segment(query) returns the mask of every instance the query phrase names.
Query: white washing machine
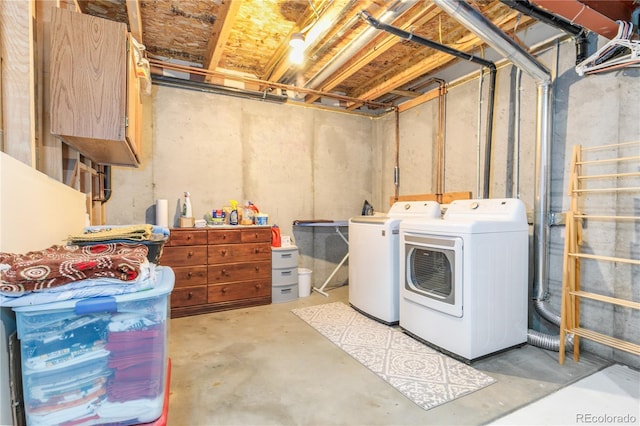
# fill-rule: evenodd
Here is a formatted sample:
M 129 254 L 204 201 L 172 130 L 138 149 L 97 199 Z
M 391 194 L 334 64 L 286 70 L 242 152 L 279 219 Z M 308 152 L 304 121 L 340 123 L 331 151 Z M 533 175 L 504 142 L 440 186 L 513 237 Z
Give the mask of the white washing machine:
M 526 343 L 528 326 L 528 226 L 524 204 L 519 199 L 482 199 L 478 200 L 458 200 L 451 203 L 440 221 L 404 219 L 400 224 L 400 304 L 399 325 L 405 332 L 441 350 L 465 361 L 469 362 L 496 352 Z
M 416 218 L 441 220 L 440 204 L 433 201 L 394 202 L 387 215 L 373 216 L 359 216 L 349 219 L 349 302 L 355 309 L 368 316 L 386 324 L 397 324 L 399 320 L 399 274 L 398 270 L 399 260 L 399 223 L 406 218 Z

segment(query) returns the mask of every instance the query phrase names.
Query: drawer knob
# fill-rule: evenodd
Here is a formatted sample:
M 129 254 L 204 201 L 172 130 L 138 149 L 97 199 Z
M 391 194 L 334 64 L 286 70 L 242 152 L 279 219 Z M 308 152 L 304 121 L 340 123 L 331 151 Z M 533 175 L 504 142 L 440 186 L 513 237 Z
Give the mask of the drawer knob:
M 224 288 L 221 288 L 221 292 L 224 294 L 228 293 L 227 292 L 227 288 L 226 287 L 222 287 Z
M 260 289 L 262 288 L 262 284 L 256 284 L 255 287 L 258 291 Z
M 258 239 L 258 235 L 259 237 L 258 233 L 255 233 L 254 236 L 255 239 Z
M 223 233 L 222 238 L 224 241 L 227 237 L 227 235 L 225 234 L 224 235 Z
M 192 257 L 194 255 L 193 251 L 189 251 L 188 253 L 188 257 Z
M 221 251 L 221 255 L 224 256 L 226 256 L 228 252 L 228 250 L 226 249 L 222 249 Z
M 187 274 L 188 277 L 191 278 L 193 274 L 192 270 L 191 272 L 190 270 Z
M 190 235 L 187 235 L 187 238 L 185 239 L 190 240 L 192 239 L 192 235 L 188 234 Z
M 227 276 L 227 277 L 231 275 L 227 272 L 227 270 L 226 269 L 222 269 L 221 271 L 222 275 Z
M 259 272 L 260 271 L 260 267 L 256 266 L 255 269 L 256 272 Z
M 193 298 L 193 294 L 194 293 L 190 292 L 189 291 L 187 299 L 191 299 Z
M 260 249 L 259 248 L 255 248 L 254 251 L 255 255 L 256 254 L 260 253 Z

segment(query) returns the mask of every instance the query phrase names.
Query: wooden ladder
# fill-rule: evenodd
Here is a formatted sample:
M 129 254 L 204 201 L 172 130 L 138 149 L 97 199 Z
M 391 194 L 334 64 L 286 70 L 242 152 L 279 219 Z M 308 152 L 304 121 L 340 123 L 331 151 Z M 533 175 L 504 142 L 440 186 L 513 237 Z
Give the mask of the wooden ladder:
M 563 265 L 563 275 L 560 334 L 559 363 L 563 365 L 565 358 L 565 340 L 567 333 L 574 336 L 573 349 L 574 361 L 579 361 L 579 349 L 580 337 L 640 356 L 640 344 L 635 343 L 581 327 L 580 322 L 580 302 L 582 298 L 633 309 L 640 309 L 640 302 L 581 290 L 581 259 L 588 259 L 600 262 L 616 262 L 635 265 L 640 265 L 640 259 L 606 256 L 581 252 L 583 241 L 583 222 L 587 219 L 596 223 L 603 221 L 640 221 L 640 216 L 625 216 L 589 214 L 585 211 L 594 208 L 585 206 L 590 203 L 585 196 L 583 205 L 579 207 L 579 200 L 584 195 L 596 193 L 640 193 L 640 187 L 624 186 L 620 184 L 629 178 L 640 177 L 640 171 L 587 175 L 583 174 L 583 166 L 609 164 L 616 166 L 631 162 L 640 163 L 640 156 L 633 155 L 622 157 L 591 160 L 585 161 L 583 155 L 587 156 L 588 152 L 609 149 L 640 148 L 640 141 L 584 148 L 580 145 L 574 146 L 571 165 L 569 185 L 569 194 L 571 198 L 571 205 L 566 217 L 566 229 Z M 601 181 L 606 182 L 613 179 L 617 184 L 607 188 L 588 188 L 586 182 Z

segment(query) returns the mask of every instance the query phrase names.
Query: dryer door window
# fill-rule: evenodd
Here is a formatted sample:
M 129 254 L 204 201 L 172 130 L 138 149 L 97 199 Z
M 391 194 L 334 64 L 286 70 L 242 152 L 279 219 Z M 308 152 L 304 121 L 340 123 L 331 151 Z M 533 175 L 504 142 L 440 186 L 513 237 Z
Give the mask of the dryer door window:
M 405 288 L 416 296 L 421 296 L 421 303 L 425 305 L 458 317 L 462 317 L 462 240 L 458 238 L 445 239 L 420 236 L 405 236 L 405 264 L 406 268 L 405 275 Z

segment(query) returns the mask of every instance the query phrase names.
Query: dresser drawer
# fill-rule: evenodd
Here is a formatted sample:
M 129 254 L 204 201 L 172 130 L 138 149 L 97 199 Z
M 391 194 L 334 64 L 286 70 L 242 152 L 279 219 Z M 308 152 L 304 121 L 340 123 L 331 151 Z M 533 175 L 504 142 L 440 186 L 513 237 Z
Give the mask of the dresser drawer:
M 286 285 L 297 284 L 298 280 L 298 274 L 297 267 L 293 268 L 279 269 L 272 269 L 272 286 L 281 286 Z
M 218 244 L 241 243 L 241 235 L 239 230 L 235 229 L 225 229 L 223 230 L 208 230 L 208 244 Z
M 209 284 L 258 279 L 269 279 L 271 276 L 271 261 L 259 261 L 261 262 L 241 263 L 235 263 L 220 265 L 208 265 L 208 280 Z
M 214 246 L 209 246 L 208 251 L 208 264 L 216 264 L 242 262 L 248 262 L 264 260 L 271 260 L 271 248 L 270 243 L 258 243 L 256 244 L 222 244 Z
M 297 267 L 298 263 L 298 247 L 288 247 L 286 248 L 272 248 L 272 268 L 276 269 L 283 268 L 290 268 Z
M 207 265 L 200 265 L 198 266 L 188 266 L 172 267 L 175 275 L 175 288 L 181 287 L 200 285 L 207 285 Z
M 171 307 L 179 307 L 199 305 L 207 303 L 207 286 L 199 286 L 178 288 L 174 288 L 171 294 Z
M 229 301 L 262 297 L 271 295 L 271 287 L 268 280 L 251 280 L 253 281 L 238 282 L 223 284 L 210 284 L 208 287 L 208 303 L 212 303 Z
M 240 231 L 241 235 L 241 241 L 246 243 L 257 242 L 266 242 L 271 243 L 271 228 L 269 227 L 267 228 L 263 228 L 243 229 Z
M 196 245 L 192 246 L 176 246 L 164 247 L 162 256 L 160 260 L 161 264 L 169 266 L 180 266 L 203 265 L 207 263 L 207 246 L 199 246 Z
M 171 246 L 194 245 L 207 245 L 207 230 L 172 230 L 168 241 L 165 245 Z

